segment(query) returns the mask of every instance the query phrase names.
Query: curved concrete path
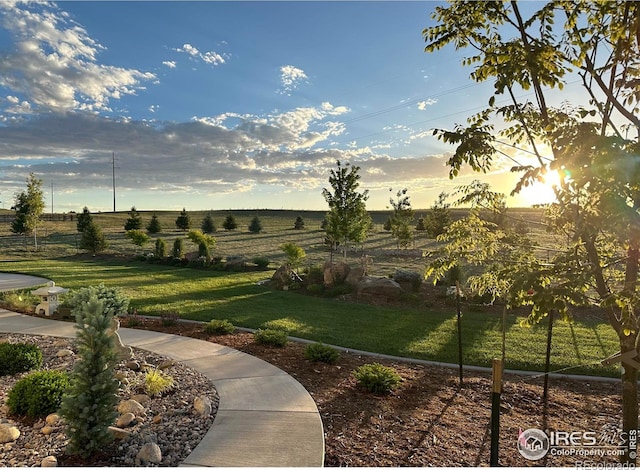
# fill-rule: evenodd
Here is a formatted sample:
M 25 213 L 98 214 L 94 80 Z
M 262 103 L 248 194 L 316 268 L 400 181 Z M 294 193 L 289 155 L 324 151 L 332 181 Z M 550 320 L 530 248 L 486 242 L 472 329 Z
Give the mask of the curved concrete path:
M 170 357 L 186 364 L 201 372 L 213 382 L 220 397 L 219 407 L 213 424 L 201 442 L 183 462 L 181 466 L 226 467 L 318 467 L 324 464 L 324 436 L 322 422 L 314 401 L 301 384 L 280 369 L 262 360 L 228 347 L 191 338 L 137 329 L 121 328 L 119 332 L 124 344 Z M 50 336 L 75 338 L 74 324 L 25 315 L 0 309 L 0 332 Z
M 8 273 L 0 272 L 0 292 L 10 291 L 14 290 L 23 289 L 45 285 L 49 280 L 44 278 L 28 275 Z

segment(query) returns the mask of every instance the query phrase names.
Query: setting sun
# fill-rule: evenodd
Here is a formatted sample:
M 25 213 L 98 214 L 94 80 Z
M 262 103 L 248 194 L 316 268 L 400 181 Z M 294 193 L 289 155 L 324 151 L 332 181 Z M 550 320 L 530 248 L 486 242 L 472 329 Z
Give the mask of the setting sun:
M 557 171 L 548 171 L 544 176 L 544 181 L 537 182 L 530 186 L 523 188 L 520 193 L 520 197 L 523 202 L 529 206 L 554 202 L 556 199 L 554 188 L 560 184 L 560 178 Z

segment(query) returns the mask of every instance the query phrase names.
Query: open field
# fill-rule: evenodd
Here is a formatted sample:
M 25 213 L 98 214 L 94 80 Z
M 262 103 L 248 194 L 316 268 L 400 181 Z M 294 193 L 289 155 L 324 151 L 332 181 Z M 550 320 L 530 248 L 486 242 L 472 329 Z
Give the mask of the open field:
M 455 306 L 442 301 L 442 296 L 432 302 L 415 302 L 402 306 L 376 306 L 270 290 L 256 283 L 270 277 L 273 271 L 229 273 L 159 265 L 133 261 L 131 255 L 143 252 L 125 237 L 123 227 L 128 213 L 102 213 L 93 217 L 108 235 L 111 256 L 92 258 L 77 252 L 76 220 L 45 221 L 41 226 L 40 251 L 33 251 L 33 242 L 11 234 L 5 221 L 0 230 L 0 270 L 40 275 L 55 280 L 59 285 L 73 289 L 101 283 L 119 287 L 131 298 L 131 306 L 142 314 L 159 315 L 165 312 L 177 313 L 183 318 L 204 321 L 214 318 L 228 319 L 238 326 L 254 328 L 272 326 L 285 328 L 291 335 L 351 348 L 401 356 L 446 362 L 457 362 L 457 346 Z M 264 211 L 232 211 L 240 228 L 229 232 L 220 229 L 214 234 L 217 240 L 213 256 L 241 255 L 250 260 L 255 256 L 269 257 L 273 269 L 285 260 L 279 245 L 292 240 L 307 251 L 307 264 L 322 263 L 331 257 L 320 227 L 324 212 Z M 556 323 L 552 370 L 571 368 L 567 373 L 618 375 L 617 369 L 596 364 L 602 359 L 616 352 L 617 340 L 611 328 L 594 315 L 582 315 L 574 324 Z M 436 242 L 423 236 L 416 239 L 415 248 L 398 251 L 390 235 L 381 228 L 388 213 L 373 213 L 376 228 L 361 251 L 348 253 L 348 261 L 355 265 L 363 253 L 373 258 L 372 274 L 382 276 L 392 275 L 396 268 L 423 271 L 426 262 L 421 253 L 436 246 Z M 466 364 L 490 366 L 492 358 L 500 356 L 501 338 L 501 308 L 472 308 L 466 306 L 463 319 L 464 356 Z M 543 370 L 546 330 L 544 326 L 528 329 L 518 324 L 527 312 L 509 313 L 507 320 L 507 367 L 515 369 Z M 185 236 L 173 225 L 179 212 L 157 212 L 164 229 L 158 236 L 165 239 L 169 248 L 176 237 Z M 257 213 L 265 230 L 259 234 L 248 233 L 249 220 Z M 193 227 L 198 227 L 206 213 L 190 213 Z M 214 220 L 219 228 L 228 211 L 213 211 Z M 293 230 L 293 223 L 299 214 L 305 221 L 305 230 Z M 533 229 L 539 213 L 532 211 L 523 211 L 531 220 Z M 141 212 L 145 226 L 152 214 Z M 187 251 L 198 249 L 187 241 Z

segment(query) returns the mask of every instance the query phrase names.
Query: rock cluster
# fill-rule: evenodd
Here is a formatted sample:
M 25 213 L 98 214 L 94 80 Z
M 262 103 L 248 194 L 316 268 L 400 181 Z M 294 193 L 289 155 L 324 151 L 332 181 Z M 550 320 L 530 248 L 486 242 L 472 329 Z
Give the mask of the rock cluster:
M 116 372 L 121 384 L 118 418 L 110 429 L 116 438 L 113 444 L 105 452 L 110 460 L 96 463 L 103 466 L 178 466 L 198 444 L 213 422 L 218 403 L 218 397 L 212 383 L 198 372 L 174 361 L 148 352 L 134 349 L 132 358 L 121 363 Z M 8 409 L 4 403 L 0 403 L 0 466 L 15 467 L 39 466 L 44 467 L 56 467 L 65 457 L 64 450 L 68 442 L 64 421 L 56 413 L 28 424 L 20 418 L 8 415 Z M 36 343 L 44 352 L 44 368 L 70 370 L 77 357 L 72 341 L 46 337 L 0 334 L 0 340 Z M 149 367 L 162 368 L 174 378 L 174 385 L 168 393 L 152 398 L 144 394 L 144 374 Z M 5 397 L 15 382 L 26 374 L 3 377 L 0 383 L 0 395 Z M 66 350 L 73 354 L 63 353 L 58 357 L 58 351 Z

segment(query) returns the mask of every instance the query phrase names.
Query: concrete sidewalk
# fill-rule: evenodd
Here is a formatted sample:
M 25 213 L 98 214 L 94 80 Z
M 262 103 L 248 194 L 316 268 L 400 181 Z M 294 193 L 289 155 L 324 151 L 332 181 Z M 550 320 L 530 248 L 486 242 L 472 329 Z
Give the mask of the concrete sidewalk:
M 137 329 L 121 328 L 119 332 L 123 343 L 175 359 L 201 372 L 213 382 L 220 397 L 219 407 L 213 425 L 200 443 L 181 466 L 228 467 L 321 467 L 324 461 L 324 436 L 322 422 L 314 401 L 301 384 L 280 369 L 262 360 L 228 347 L 191 338 Z M 24 315 L 0 309 L 0 332 L 52 336 L 69 338 L 75 337 L 74 324 Z

